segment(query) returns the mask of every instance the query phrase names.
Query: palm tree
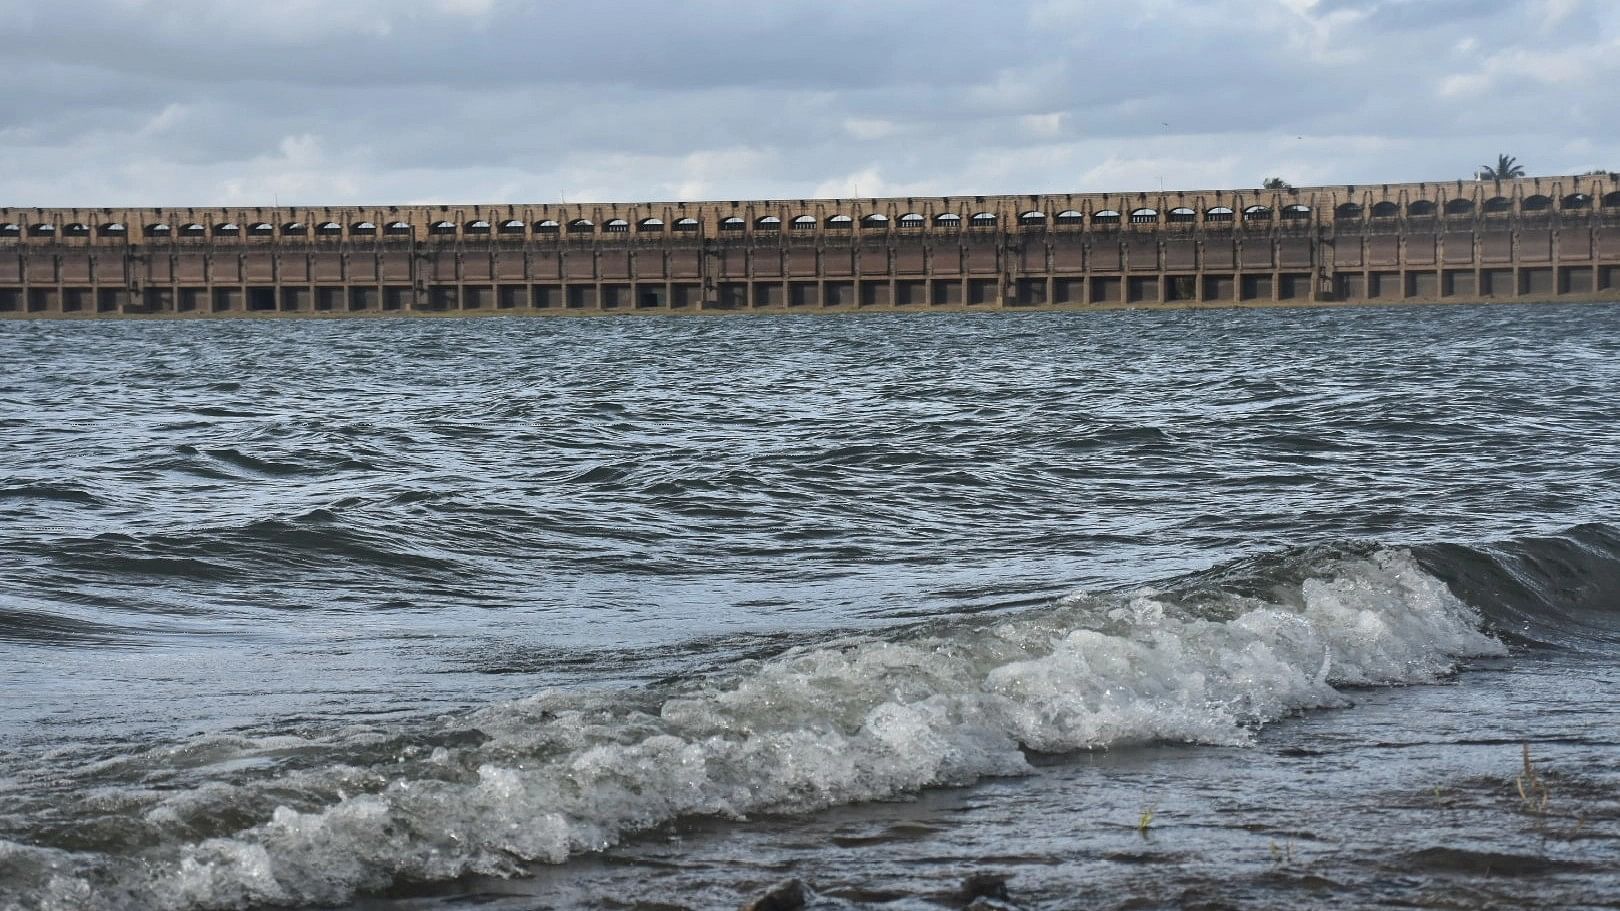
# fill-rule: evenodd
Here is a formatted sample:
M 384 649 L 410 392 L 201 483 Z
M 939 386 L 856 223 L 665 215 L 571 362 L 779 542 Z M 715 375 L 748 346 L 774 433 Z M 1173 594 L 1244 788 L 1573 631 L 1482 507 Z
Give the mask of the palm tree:
M 1525 170 L 1517 161 L 1515 157 L 1505 154 L 1500 154 L 1496 166 L 1486 165 L 1482 166 L 1478 174 L 1478 179 L 1497 181 L 1525 176 Z
M 1291 184 L 1278 177 L 1265 178 L 1262 189 L 1269 190 L 1281 190 L 1292 189 Z

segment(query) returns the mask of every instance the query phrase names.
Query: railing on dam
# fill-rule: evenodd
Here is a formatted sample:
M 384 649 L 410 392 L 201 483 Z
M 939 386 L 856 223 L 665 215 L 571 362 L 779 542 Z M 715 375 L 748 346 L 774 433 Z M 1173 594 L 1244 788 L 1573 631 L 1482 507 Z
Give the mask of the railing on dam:
M 1286 189 L 966 197 L 558 205 L 103 209 L 0 209 L 0 316 L 529 311 L 1024 307 L 1610 296 L 1620 289 L 1620 181 L 1611 173 L 1570 177 Z

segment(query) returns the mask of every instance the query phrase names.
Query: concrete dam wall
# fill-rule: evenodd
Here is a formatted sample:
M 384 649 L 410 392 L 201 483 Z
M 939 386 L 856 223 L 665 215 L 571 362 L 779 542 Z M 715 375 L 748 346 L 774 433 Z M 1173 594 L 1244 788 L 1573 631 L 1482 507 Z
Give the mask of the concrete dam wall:
M 1263 305 L 1362 302 L 1599 299 L 1620 297 L 1620 174 L 1563 177 L 1254 190 L 1172 191 L 1147 193 L 613 204 L 213 208 L 0 208 L 0 318 L 201 317 L 415 313 L 546 313 L 981 309 Z

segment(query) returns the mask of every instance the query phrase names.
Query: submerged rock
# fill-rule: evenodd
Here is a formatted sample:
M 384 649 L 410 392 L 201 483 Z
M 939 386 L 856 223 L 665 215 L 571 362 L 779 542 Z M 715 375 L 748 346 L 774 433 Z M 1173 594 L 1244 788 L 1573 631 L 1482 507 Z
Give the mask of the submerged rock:
M 980 898 L 995 901 L 1006 901 L 1011 899 L 1006 885 L 1009 875 L 990 872 L 976 872 L 966 877 L 962 884 L 962 897 L 971 904 Z
M 789 879 L 777 884 L 743 905 L 740 911 L 798 911 L 804 907 L 806 902 L 806 890 L 801 881 L 797 879 Z

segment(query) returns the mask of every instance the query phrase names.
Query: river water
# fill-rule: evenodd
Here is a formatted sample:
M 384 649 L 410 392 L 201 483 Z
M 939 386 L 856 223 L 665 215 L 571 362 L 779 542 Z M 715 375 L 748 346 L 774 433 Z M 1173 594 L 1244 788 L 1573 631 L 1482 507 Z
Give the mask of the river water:
M 103 322 L 4 322 L 0 338 L 0 909 L 352 909 L 725 908 L 789 876 L 805 882 L 812 908 L 960 908 L 959 880 L 973 871 L 1002 874 L 1018 908 L 1614 907 L 1620 883 L 1620 305 L 1233 311 L 684 318 Z

